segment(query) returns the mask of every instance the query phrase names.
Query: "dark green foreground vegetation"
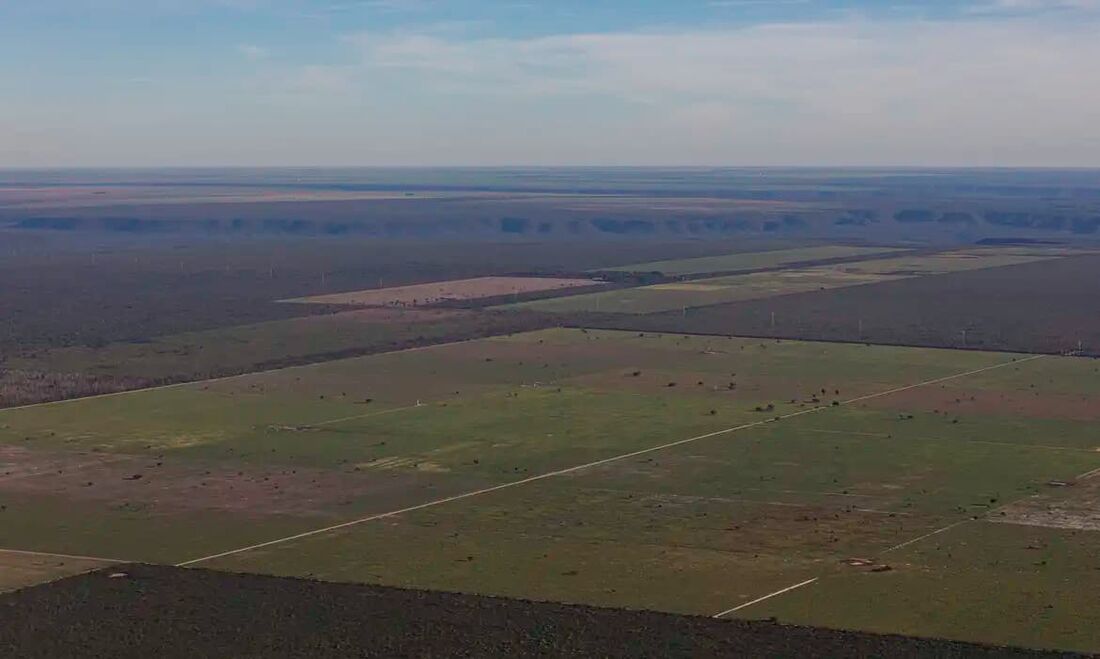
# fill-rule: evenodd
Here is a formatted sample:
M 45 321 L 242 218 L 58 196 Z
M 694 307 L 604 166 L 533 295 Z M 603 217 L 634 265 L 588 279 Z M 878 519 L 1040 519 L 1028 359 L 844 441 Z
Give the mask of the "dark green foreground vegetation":
M 853 658 L 860 657 L 1011 658 L 1070 657 L 1075 655 L 896 636 L 885 636 L 756 622 L 732 621 L 451 594 L 137 565 L 125 565 L 0 597 L 0 653 L 29 659 L 64 656 L 159 657 L 387 657 L 410 656 L 588 657 L 601 656 L 660 657 L 750 657 Z

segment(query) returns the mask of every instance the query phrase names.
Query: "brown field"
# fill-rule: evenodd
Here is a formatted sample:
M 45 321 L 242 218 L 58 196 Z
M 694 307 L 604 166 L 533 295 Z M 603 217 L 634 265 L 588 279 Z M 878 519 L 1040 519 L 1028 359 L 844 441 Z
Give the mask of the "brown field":
M 293 303 L 365 306 L 421 306 L 450 300 L 469 300 L 509 295 L 598 285 L 603 282 L 587 279 L 491 276 L 471 279 L 438 282 L 407 286 L 365 290 L 284 300 Z
M 284 515 L 318 518 L 335 518 L 359 508 L 356 504 L 369 498 L 393 506 L 408 505 L 427 493 L 416 470 L 372 469 L 369 480 L 360 476 L 367 466 L 338 470 L 293 466 L 243 464 L 227 467 L 214 461 L 185 464 L 164 459 L 164 453 L 148 457 L 125 455 L 106 456 L 89 452 L 77 453 L 32 451 L 12 446 L 0 446 L 0 493 L 12 500 L 28 500 L 37 497 L 61 497 L 78 506 L 101 505 L 160 515 L 193 512 L 219 512 L 252 517 Z M 309 436 L 311 431 L 272 425 L 273 433 Z M 453 490 L 444 478 L 435 478 L 433 484 L 445 491 Z
M 0 550 L 0 592 L 17 589 L 58 579 L 103 567 L 111 563 L 97 559 L 5 550 Z
M 991 518 L 993 522 L 1060 529 L 1100 531 L 1100 477 L 1096 471 L 1074 481 L 1062 483 L 1053 483 L 1051 488 L 1033 496 L 1007 505 Z

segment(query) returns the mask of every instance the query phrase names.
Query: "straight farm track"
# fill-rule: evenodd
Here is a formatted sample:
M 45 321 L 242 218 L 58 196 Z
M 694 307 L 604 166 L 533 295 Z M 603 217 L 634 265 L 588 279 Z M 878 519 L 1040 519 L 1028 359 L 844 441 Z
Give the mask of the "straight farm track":
M 1072 501 L 1047 503 L 1056 483 L 1070 483 L 1100 466 L 1095 420 L 1100 416 L 1100 375 L 1095 361 L 1083 358 L 626 332 L 559 329 L 338 361 L 193 384 L 0 412 L 0 547 L 21 551 L 208 567 L 216 569 L 729 617 L 776 617 L 783 621 L 1070 650 L 1100 651 L 1089 606 L 1063 613 L 1047 600 L 1086 598 L 1100 586 L 1096 532 L 1059 515 L 1063 528 L 1032 526 L 1011 504 L 1031 500 L 1073 511 Z M 1002 566 L 1013 571 L 988 625 L 945 625 L 976 606 L 978 576 L 997 581 Z M 1071 499 L 1088 488 L 1059 488 L 1057 495 Z M 1020 624 L 1041 615 L 1045 624 Z

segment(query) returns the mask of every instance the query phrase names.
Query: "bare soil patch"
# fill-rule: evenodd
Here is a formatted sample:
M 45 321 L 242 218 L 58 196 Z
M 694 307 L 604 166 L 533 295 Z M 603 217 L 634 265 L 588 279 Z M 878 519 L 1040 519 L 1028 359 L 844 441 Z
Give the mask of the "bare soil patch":
M 205 510 L 235 513 L 249 516 L 272 515 L 326 516 L 341 514 L 364 502 L 383 508 L 398 506 L 421 495 L 425 487 L 439 485 L 437 476 L 397 470 L 365 469 L 350 465 L 344 470 L 294 467 L 206 465 L 167 459 L 131 456 L 42 453 L 9 447 L 0 447 L 0 494 L 60 497 L 75 502 L 99 502 L 111 505 L 136 506 L 149 513 Z
M 994 522 L 1053 528 L 1100 531 L 1100 477 L 1093 477 L 1071 482 L 1050 482 L 1046 490 L 1034 496 L 1010 504 L 992 514 L 988 519 Z

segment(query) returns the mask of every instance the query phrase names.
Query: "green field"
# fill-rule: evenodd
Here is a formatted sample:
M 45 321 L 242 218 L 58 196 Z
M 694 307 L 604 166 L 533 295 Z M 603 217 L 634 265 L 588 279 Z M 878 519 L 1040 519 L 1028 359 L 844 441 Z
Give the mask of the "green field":
M 945 637 L 978 637 L 1000 643 L 1026 646 L 1043 644 L 1092 652 L 1097 649 L 1095 594 L 1100 587 L 1100 533 L 990 523 L 982 520 L 966 522 L 931 539 L 890 553 L 887 560 L 894 570 L 876 575 L 846 567 L 833 570 L 812 586 L 764 603 L 752 611 L 754 617 L 778 616 L 784 620 L 833 627 L 856 627 L 871 631 Z
M 944 350 L 577 330 L 547 330 L 118 395 L 0 411 L 0 548 L 132 560 L 713 615 L 816 578 L 803 586 L 728 615 L 1068 649 L 1100 650 L 1094 634 L 1100 612 L 1083 604 L 1096 588 L 1098 531 L 1032 525 L 1004 511 L 1040 496 L 1078 497 L 1090 487 L 1054 488 L 1100 467 L 1100 374 L 1094 360 Z M 59 573 L 41 566 L 0 583 L 9 588 Z M 994 623 L 964 624 L 973 615 Z
M 79 346 L 27 352 L 0 360 L 0 407 L 142 387 L 168 382 L 206 379 L 245 372 L 268 370 L 293 364 L 327 360 L 354 355 L 381 352 L 430 343 L 442 343 L 536 327 L 544 324 L 510 313 L 486 313 L 446 309 L 363 309 L 163 336 L 143 341 L 111 343 L 99 346 Z
M 700 279 L 526 302 L 498 307 L 562 313 L 589 312 L 636 314 L 647 314 L 822 290 L 872 284 L 902 279 L 1013 265 L 1063 256 L 1066 252 L 1057 249 L 1047 252 L 1041 249 L 999 248 L 982 248 L 955 252 L 912 256 L 903 256 L 856 262 Z
M 647 262 L 605 269 L 607 271 L 632 272 L 659 272 L 667 276 L 689 275 L 776 267 L 829 259 L 847 258 L 901 251 L 900 249 L 835 245 L 820 246 L 775 250 L 771 251 L 739 253 L 717 256 Z

